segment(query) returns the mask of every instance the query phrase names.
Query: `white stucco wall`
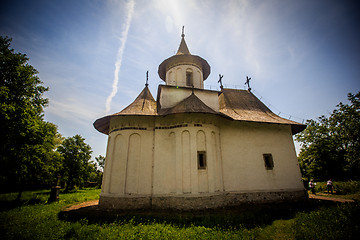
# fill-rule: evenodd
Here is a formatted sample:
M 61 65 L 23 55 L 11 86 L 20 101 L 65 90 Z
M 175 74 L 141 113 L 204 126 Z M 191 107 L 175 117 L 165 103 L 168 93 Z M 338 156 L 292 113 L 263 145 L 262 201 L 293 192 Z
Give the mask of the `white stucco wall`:
M 284 125 L 231 121 L 212 114 L 177 114 L 163 117 L 130 116 L 122 117 L 116 117 L 111 120 L 102 189 L 102 196 L 135 196 L 139 195 L 154 196 L 188 196 L 208 194 L 229 193 L 296 191 L 303 191 L 300 171 L 292 138 L 290 126 Z M 275 168 L 266 171 L 263 154 L 272 154 Z M 198 169 L 198 151 L 206 152 L 206 169 Z
M 225 190 L 230 192 L 234 191 L 239 192 L 255 191 L 286 190 L 303 189 L 300 170 L 294 147 L 290 126 L 285 125 L 267 124 L 254 123 L 248 122 L 224 121 L 221 125 L 221 150 L 223 162 L 224 176 L 224 184 Z M 272 154 L 274 165 L 273 170 L 266 170 L 264 161 L 263 154 Z
M 190 87 L 192 86 L 187 86 L 186 81 L 186 73 L 187 71 L 191 71 L 193 76 L 193 84 L 195 88 L 199 88 L 204 89 L 203 76 L 201 69 L 193 65 L 184 64 L 182 65 L 175 66 L 169 69 L 166 73 L 166 83 L 167 85 L 176 86 L 186 87 Z
M 153 194 L 158 195 L 211 193 L 223 190 L 223 173 L 221 163 L 219 129 L 212 123 L 217 117 L 209 115 L 209 120 L 203 121 L 204 114 L 195 114 L 191 115 L 183 114 L 179 119 L 178 115 L 154 119 L 150 117 L 123 117 L 113 118 L 111 122 L 102 188 L 102 194 L 118 195 L 139 194 Z M 198 169 L 198 151 L 206 152 L 206 169 Z
M 192 94 L 192 89 L 190 88 L 184 88 L 168 87 L 164 87 L 162 88 L 161 89 L 161 94 L 159 97 L 159 101 L 161 108 L 170 108 L 176 105 L 183 100 L 188 97 Z M 214 110 L 214 111 L 219 112 L 218 93 L 219 92 L 207 90 L 200 90 L 194 89 L 194 94 L 202 101 L 208 106 Z
M 178 117 L 174 116 L 169 116 L 166 120 L 162 118 L 161 123 L 157 122 L 159 126 L 170 127 L 170 129 L 156 129 L 155 133 L 154 172 L 154 194 L 187 194 L 212 193 L 223 190 L 222 181 L 222 170 L 220 156 L 219 131 L 217 127 L 211 124 L 205 123 L 199 123 L 195 115 L 192 121 L 186 121 L 181 124 L 177 124 L 173 121 Z M 198 151 L 206 152 L 206 169 L 198 169 Z
M 111 118 L 110 128 L 104 173 L 102 188 L 102 193 L 119 195 L 128 194 L 151 194 L 153 150 L 153 138 L 154 134 L 153 129 L 153 119 L 148 117 L 134 116 L 136 117 L 126 116 L 126 117 Z M 128 128 L 138 128 L 136 129 L 126 129 Z

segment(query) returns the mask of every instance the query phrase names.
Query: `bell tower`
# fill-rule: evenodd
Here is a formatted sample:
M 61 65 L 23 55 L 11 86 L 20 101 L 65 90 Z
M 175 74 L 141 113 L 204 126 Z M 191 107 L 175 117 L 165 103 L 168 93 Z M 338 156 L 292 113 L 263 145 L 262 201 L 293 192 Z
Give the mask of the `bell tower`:
M 207 61 L 200 57 L 195 55 L 192 55 L 189 50 L 185 41 L 184 26 L 182 29 L 181 41 L 177 53 L 173 56 L 163 61 L 159 66 L 158 73 L 161 79 L 165 81 L 166 85 L 184 87 L 193 88 L 204 89 L 204 84 L 202 83 L 206 80 L 210 73 L 210 66 Z

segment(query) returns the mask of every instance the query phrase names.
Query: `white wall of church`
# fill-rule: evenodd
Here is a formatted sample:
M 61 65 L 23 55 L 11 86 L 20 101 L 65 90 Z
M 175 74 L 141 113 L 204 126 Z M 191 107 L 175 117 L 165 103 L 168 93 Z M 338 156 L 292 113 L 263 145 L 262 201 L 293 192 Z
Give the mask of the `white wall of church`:
M 113 131 L 109 134 L 108 143 L 102 188 L 102 193 L 119 195 L 126 194 L 151 194 L 151 190 L 153 150 L 153 127 L 148 119 L 129 117 L 125 120 L 120 118 L 112 118 L 110 125 L 110 131 Z
M 160 96 L 159 101 L 161 108 L 170 108 L 176 105 L 183 100 L 188 97 L 192 94 L 192 89 L 190 88 L 184 88 L 168 87 L 164 87 L 160 90 L 162 91 Z M 202 101 L 208 106 L 212 109 L 217 112 L 219 112 L 218 94 L 219 93 L 215 91 L 199 90 L 194 89 L 194 94 Z
M 209 124 L 195 124 L 191 122 L 185 126 L 181 126 L 169 129 L 156 129 L 155 133 L 154 172 L 154 194 L 162 195 L 165 194 L 188 194 L 211 193 L 222 191 L 223 187 L 222 180 L 222 169 L 220 156 L 219 137 L 219 132 L 217 127 Z M 198 161 L 198 152 L 202 152 L 206 154 L 206 168 L 199 170 Z M 167 125 L 171 127 L 171 123 Z
M 120 195 L 139 194 L 151 194 L 160 195 L 212 193 L 223 190 L 223 181 L 218 128 L 212 124 L 202 123 L 196 118 L 187 117 L 181 119 L 177 116 L 169 116 L 157 121 L 155 131 L 153 124 L 149 124 L 152 119 L 140 121 L 129 116 L 125 122 L 123 118 L 113 118 L 109 136 L 102 190 L 102 194 Z M 198 151 L 206 154 L 206 165 L 205 169 L 199 169 L 198 162 Z M 210 115 L 209 119 L 216 118 Z M 128 128 L 143 128 L 141 129 L 130 129 Z
M 102 194 L 115 196 L 136 195 L 150 195 L 159 196 L 163 195 L 208 194 L 220 192 L 244 192 L 299 191 L 303 190 L 300 171 L 293 143 L 290 126 L 271 124 L 231 121 L 212 115 L 192 114 L 183 114 L 179 115 L 172 115 L 161 118 L 130 116 L 111 119 L 110 131 L 103 179 Z M 272 154 L 274 166 L 271 170 L 266 170 L 263 154 Z M 199 168 L 198 152 L 205 153 L 206 159 L 206 168 Z
M 221 150 L 223 162 L 224 176 L 224 183 L 225 191 L 246 192 L 253 191 L 290 190 L 303 190 L 303 184 L 293 142 L 290 126 L 283 125 L 236 122 L 225 121 L 221 126 Z M 263 154 L 272 154 L 274 166 L 272 170 L 266 170 Z

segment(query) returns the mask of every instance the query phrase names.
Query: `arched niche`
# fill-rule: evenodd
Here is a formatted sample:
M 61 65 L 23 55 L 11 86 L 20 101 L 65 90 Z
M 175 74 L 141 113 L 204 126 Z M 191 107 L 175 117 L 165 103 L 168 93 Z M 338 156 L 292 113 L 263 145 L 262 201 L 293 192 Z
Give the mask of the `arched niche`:
M 139 176 L 139 172 L 141 153 L 141 137 L 139 134 L 135 133 L 129 136 L 128 154 L 127 158 L 126 171 L 125 192 L 125 193 L 129 194 L 134 193 L 138 193 Z

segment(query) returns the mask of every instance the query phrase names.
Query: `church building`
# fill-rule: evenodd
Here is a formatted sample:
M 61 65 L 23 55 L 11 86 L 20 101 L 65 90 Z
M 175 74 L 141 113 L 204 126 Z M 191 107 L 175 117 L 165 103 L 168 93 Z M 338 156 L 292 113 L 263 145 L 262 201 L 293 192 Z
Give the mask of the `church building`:
M 275 114 L 267 107 L 249 90 L 230 89 L 221 87 L 220 91 L 204 89 L 204 82 L 210 74 L 210 66 L 206 60 L 190 53 L 184 38 L 184 32 L 177 53 L 162 62 L 158 69 L 159 76 L 165 83 L 158 86 L 156 101 L 152 95 L 147 84 L 135 100 L 122 111 L 96 120 L 93 126 L 100 132 L 108 135 L 106 158 L 99 204 L 101 207 L 113 209 L 177 209 L 182 210 L 205 209 L 238 206 L 245 203 L 260 203 L 280 201 L 296 201 L 308 198 L 304 188 L 292 136 L 305 129 L 306 125 L 282 118 Z

